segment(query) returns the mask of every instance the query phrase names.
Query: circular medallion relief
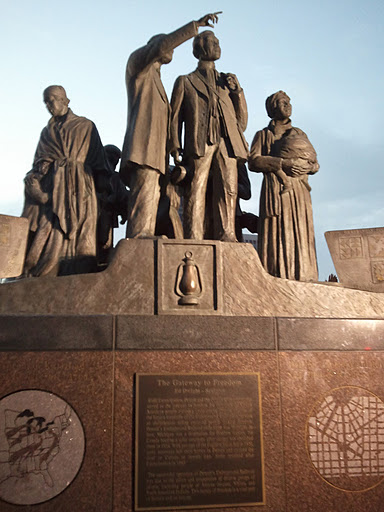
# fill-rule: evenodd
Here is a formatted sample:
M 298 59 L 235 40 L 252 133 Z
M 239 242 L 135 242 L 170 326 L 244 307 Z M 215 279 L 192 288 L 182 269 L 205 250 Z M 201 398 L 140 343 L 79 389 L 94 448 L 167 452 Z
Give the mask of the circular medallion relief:
M 306 430 L 306 438 L 309 457 L 315 469 L 323 479 L 333 486 L 346 491 L 364 491 L 376 486 L 384 480 L 384 404 L 378 396 L 363 388 L 352 386 L 345 386 L 332 390 L 314 406 L 307 421 Z
M 53 393 L 37 390 L 21 390 L 3 397 L 0 401 L 0 499 L 16 505 L 29 505 L 41 503 L 55 497 L 70 485 L 80 470 L 85 450 L 85 439 L 83 427 L 77 414 L 67 402 Z

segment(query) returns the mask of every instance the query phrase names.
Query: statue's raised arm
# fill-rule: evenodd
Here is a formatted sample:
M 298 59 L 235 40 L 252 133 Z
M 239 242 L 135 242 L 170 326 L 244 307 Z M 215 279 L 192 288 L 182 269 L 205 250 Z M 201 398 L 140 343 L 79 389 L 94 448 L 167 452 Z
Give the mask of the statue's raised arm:
M 130 195 L 128 213 L 127 238 L 151 238 L 155 235 L 156 217 L 160 195 L 159 177 L 168 171 L 167 141 L 169 137 L 168 129 L 170 122 L 170 108 L 167 96 L 160 77 L 160 69 L 162 65 L 171 62 L 175 48 L 198 33 L 198 28 L 202 26 L 211 26 L 218 21 L 219 12 L 204 15 L 198 21 L 193 21 L 168 34 L 159 34 L 152 37 L 146 44 L 132 53 L 128 60 L 126 70 L 126 84 L 128 99 L 128 112 L 127 127 L 123 146 L 120 173 L 122 181 L 130 187 Z

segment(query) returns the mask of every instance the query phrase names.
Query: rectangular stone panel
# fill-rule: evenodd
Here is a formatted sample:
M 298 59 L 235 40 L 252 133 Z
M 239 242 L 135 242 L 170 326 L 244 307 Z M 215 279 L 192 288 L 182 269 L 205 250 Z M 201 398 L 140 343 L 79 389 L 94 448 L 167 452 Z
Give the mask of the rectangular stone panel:
M 28 231 L 29 223 L 28 219 L 12 216 L 0 214 L 0 278 L 8 278 L 20 276 L 22 274 L 28 237 Z
M 347 286 L 364 290 L 380 292 L 384 292 L 384 227 L 376 228 L 332 231 L 324 233 L 340 283 Z
M 284 441 L 284 452 L 287 498 L 287 512 L 306 510 L 313 512 L 343 511 L 354 512 L 382 510 L 384 495 L 384 386 L 383 380 L 384 358 L 383 352 L 279 352 Z
M 0 350 L 22 351 L 31 350 L 111 350 L 113 345 L 113 328 L 114 318 L 108 315 L 74 316 L 70 315 L 62 316 L 18 315 L 0 315 Z
M 280 426 L 281 421 L 279 400 L 277 356 L 274 352 L 238 351 L 213 351 L 116 351 L 116 377 L 115 400 L 115 413 L 114 442 L 114 512 L 131 512 L 133 505 L 133 474 L 135 454 L 135 440 L 133 435 L 134 417 L 133 407 L 135 392 L 135 373 L 166 374 L 172 375 L 185 373 L 194 374 L 206 374 L 209 379 L 211 373 L 225 373 L 229 379 L 235 373 L 260 373 L 260 379 L 263 438 L 265 488 L 265 503 L 261 505 L 246 507 L 250 510 L 280 512 L 285 510 L 283 463 L 281 455 L 282 441 Z M 211 462 L 207 459 L 203 471 L 212 471 Z M 223 512 L 235 509 L 219 505 L 215 508 Z M 201 510 L 193 507 L 188 510 Z
M 1 457 L 0 512 L 12 512 L 18 510 L 35 510 L 39 512 L 69 512 L 112 511 L 112 506 L 112 400 L 113 352 L 0 352 L 0 364 L 2 377 L 0 381 L 0 432 Z M 50 500 L 31 505 L 19 506 L 25 503 L 32 503 L 46 498 Z M 16 500 L 20 500 L 18 505 L 10 504 Z
M 186 318 L 182 316 L 158 316 L 146 317 L 144 322 L 142 316 L 135 316 L 118 316 L 116 331 L 116 349 L 158 349 L 162 350 L 179 349 L 199 350 L 204 349 L 275 350 L 275 318 L 251 317 L 194 316 Z
M 264 503 L 264 487 L 259 374 L 222 373 L 186 374 L 136 374 L 135 483 L 135 510 L 195 508 L 210 506 L 229 506 L 256 505 Z
M 277 326 L 278 346 L 279 350 L 336 350 L 340 351 L 355 350 L 384 350 L 384 320 L 358 319 L 328 319 L 277 318 Z

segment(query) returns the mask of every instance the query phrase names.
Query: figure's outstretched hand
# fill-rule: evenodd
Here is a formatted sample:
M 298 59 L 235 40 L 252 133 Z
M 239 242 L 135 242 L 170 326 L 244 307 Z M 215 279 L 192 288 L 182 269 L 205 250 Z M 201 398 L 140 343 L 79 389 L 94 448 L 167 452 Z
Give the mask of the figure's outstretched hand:
M 33 186 L 35 180 L 37 179 L 35 175 L 32 175 L 29 173 L 25 176 L 24 180 L 25 186 L 29 188 Z
M 218 12 L 207 14 L 201 18 L 197 21 L 198 26 L 208 26 L 212 28 L 214 27 L 214 23 L 218 23 L 218 15 L 223 13 L 221 12 L 223 11 L 218 11 Z

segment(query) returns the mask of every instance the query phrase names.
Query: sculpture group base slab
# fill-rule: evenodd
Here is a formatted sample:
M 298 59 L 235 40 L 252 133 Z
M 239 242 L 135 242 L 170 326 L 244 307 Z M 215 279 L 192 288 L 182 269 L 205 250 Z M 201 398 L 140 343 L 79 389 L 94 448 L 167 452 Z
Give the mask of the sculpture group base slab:
M 201 510 L 212 507 L 221 512 L 250 510 L 276 512 L 340 510 L 379 510 L 384 500 L 384 386 L 382 377 L 384 366 L 384 331 L 383 294 L 354 290 L 317 283 L 297 283 L 274 278 L 265 273 L 252 246 L 217 242 L 126 240 L 120 243 L 109 269 L 98 274 L 22 280 L 1 285 L 0 344 L 0 442 L 2 457 L 0 480 L 0 511 L 5 512 L 34 508 L 37 512 L 72 511 L 75 502 L 77 512 L 99 511 L 133 512 L 139 475 L 135 479 L 137 375 L 176 377 L 179 382 L 195 382 L 206 377 L 204 387 L 215 373 L 228 382 L 242 381 L 236 375 L 257 375 L 259 395 L 260 445 L 258 474 L 236 474 L 237 469 L 225 468 L 235 484 L 232 499 L 196 505 L 188 510 Z M 82 463 L 63 489 L 63 467 L 56 462 L 71 459 L 70 444 L 82 448 Z M 192 480 L 174 471 L 160 477 L 158 467 L 155 476 L 175 491 Z M 245 485 L 252 486 L 252 478 L 263 478 L 262 493 L 245 505 L 246 498 L 236 501 Z M 18 395 L 28 400 L 28 395 L 50 397 L 59 405 L 52 416 L 35 397 L 33 402 L 8 402 Z M 208 464 L 201 476 L 203 488 L 218 487 L 220 474 Z M 212 442 L 200 425 L 198 446 L 189 440 L 185 449 L 195 457 L 202 453 L 202 444 Z M 29 443 L 32 439 L 52 448 L 48 459 L 36 467 L 36 443 Z M 145 442 L 151 457 L 168 448 L 153 439 L 153 431 Z M 30 448 L 13 477 L 22 452 L 10 447 L 8 440 L 24 442 Z M 247 418 L 246 395 L 239 395 L 239 433 Z M 180 294 L 193 288 L 197 305 L 179 305 Z M 170 432 L 184 432 L 175 415 L 173 425 L 169 414 L 165 441 L 170 442 Z M 22 486 L 25 505 L 8 500 L 15 486 Z M 54 447 L 52 432 L 68 423 Z M 73 428 L 70 418 L 78 418 L 74 439 L 65 443 Z M 192 405 L 192 393 L 184 393 L 183 408 Z M 186 271 L 186 253 L 192 253 L 193 267 Z M 231 450 L 235 445 L 228 442 L 229 430 L 223 427 L 222 434 Z M 9 421 L 16 422 L 12 440 L 8 434 Z M 243 432 L 243 442 L 235 446 L 244 451 L 248 434 Z M 184 508 L 191 489 L 183 489 Z M 40 503 L 35 500 L 49 495 L 51 499 Z M 199 285 L 190 287 L 191 274 Z M 153 421 L 156 402 L 151 402 Z M 176 493 L 174 510 L 180 502 Z M 167 404 L 175 408 L 175 399 Z
M 215 241 L 161 240 L 121 240 L 117 246 L 111 263 L 105 271 L 99 273 L 57 277 L 28 278 L 0 285 L 0 314 L 67 314 L 86 315 L 93 314 L 170 315 L 193 316 L 204 315 L 268 317 L 364 318 L 384 318 L 384 294 L 345 288 L 338 284 L 300 282 L 277 278 L 270 275 L 263 268 L 256 252 L 250 244 L 227 243 Z M 188 296 L 180 291 L 186 255 L 192 253 L 194 278 L 197 283 L 193 297 L 197 305 L 183 305 L 182 299 Z

